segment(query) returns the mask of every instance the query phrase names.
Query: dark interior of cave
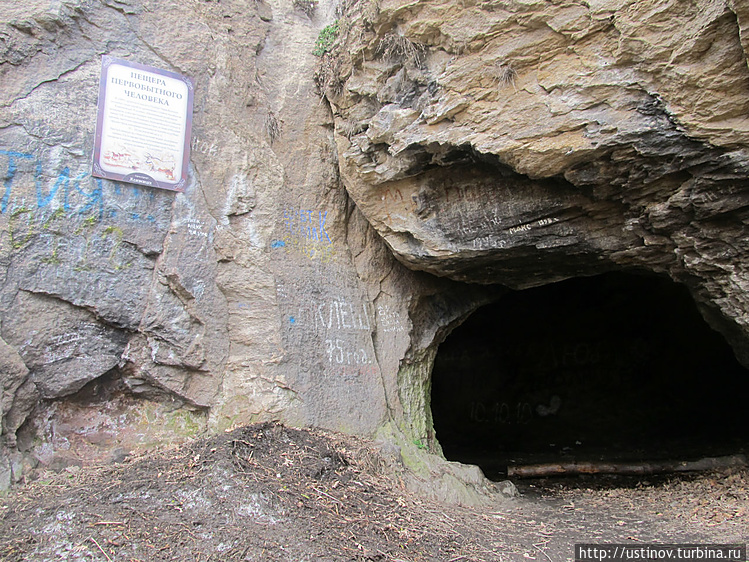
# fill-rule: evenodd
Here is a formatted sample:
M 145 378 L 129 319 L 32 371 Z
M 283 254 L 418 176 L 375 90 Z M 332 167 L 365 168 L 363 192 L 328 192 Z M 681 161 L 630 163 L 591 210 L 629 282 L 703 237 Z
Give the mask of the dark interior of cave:
M 637 462 L 661 460 L 687 460 L 746 452 L 749 441 L 749 421 L 745 411 L 749 387 L 749 372 L 738 363 L 725 339 L 705 323 L 687 289 L 666 278 L 633 274 L 611 273 L 507 293 L 498 301 L 476 311 L 447 337 L 439 348 L 432 375 L 431 405 L 436 435 L 447 459 L 479 465 L 490 478 L 502 478 L 508 465 L 535 463 L 590 462 Z

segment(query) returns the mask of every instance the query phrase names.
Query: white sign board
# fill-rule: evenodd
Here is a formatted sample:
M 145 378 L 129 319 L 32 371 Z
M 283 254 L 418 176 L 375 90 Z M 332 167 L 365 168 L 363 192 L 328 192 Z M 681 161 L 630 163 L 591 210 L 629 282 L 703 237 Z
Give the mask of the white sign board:
M 93 175 L 101 178 L 180 191 L 186 186 L 189 157 L 194 87 L 190 79 L 179 74 L 104 55 L 100 84 L 96 139 L 94 151 Z

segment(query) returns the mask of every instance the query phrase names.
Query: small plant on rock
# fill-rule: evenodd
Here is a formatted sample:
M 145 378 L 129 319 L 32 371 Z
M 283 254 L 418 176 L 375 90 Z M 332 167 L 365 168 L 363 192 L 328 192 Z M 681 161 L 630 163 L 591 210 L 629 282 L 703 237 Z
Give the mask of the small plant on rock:
M 316 41 L 314 50 L 312 52 L 313 55 L 318 56 L 322 56 L 331 50 L 339 33 L 339 23 L 337 19 L 334 23 L 329 25 L 322 29 Z
M 363 132 L 366 127 L 365 125 L 348 120 L 342 120 L 336 125 L 339 133 L 340 134 L 350 140 L 353 136 L 362 132 Z
M 510 85 L 515 86 L 515 80 L 517 76 L 517 71 L 509 63 L 499 62 L 492 68 L 491 74 L 497 84 L 500 88 Z
M 340 58 L 332 56 L 324 56 L 315 74 L 314 79 L 321 96 L 328 95 L 335 97 L 340 96 L 343 91 L 344 86 L 344 82 L 340 75 Z
M 272 144 L 279 138 L 280 134 L 280 126 L 278 120 L 273 112 L 274 111 L 269 110 L 266 116 L 264 124 L 265 129 L 270 141 L 270 144 Z

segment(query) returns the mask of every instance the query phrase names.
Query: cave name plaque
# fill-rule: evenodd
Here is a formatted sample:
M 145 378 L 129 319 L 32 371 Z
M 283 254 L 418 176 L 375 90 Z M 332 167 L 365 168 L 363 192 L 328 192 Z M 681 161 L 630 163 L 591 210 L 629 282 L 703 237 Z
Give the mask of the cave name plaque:
M 194 86 L 189 78 L 173 72 L 105 55 L 102 60 L 93 166 L 92 175 L 100 178 L 177 191 L 184 191 L 187 180 L 190 146 Z

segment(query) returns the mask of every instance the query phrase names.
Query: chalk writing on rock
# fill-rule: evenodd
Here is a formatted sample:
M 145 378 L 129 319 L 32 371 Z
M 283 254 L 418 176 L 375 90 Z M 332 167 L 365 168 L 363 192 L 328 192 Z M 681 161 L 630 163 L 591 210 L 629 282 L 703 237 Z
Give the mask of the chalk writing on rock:
M 530 224 L 525 224 L 514 227 L 511 228 L 507 231 L 511 234 L 513 234 L 521 232 L 526 232 L 532 229 Z
M 209 234 L 205 229 L 205 223 L 198 219 L 192 218 L 188 218 L 185 222 L 187 227 L 188 233 L 192 236 L 208 238 Z
M 337 338 L 335 339 L 325 339 L 325 345 L 329 363 L 349 365 L 365 365 L 373 363 L 371 356 L 362 348 L 357 349 L 344 340 Z
M 67 332 L 53 336 L 47 343 L 44 349 L 43 360 L 44 364 L 49 364 L 69 359 L 79 353 L 78 346 L 83 342 L 91 342 L 92 337 L 102 336 L 104 331 L 100 326 L 90 323 L 82 323 L 77 331 L 73 331 Z
M 203 140 L 196 136 L 197 137 L 193 137 L 191 144 L 191 151 L 195 153 L 206 154 L 211 156 L 215 156 L 218 152 L 218 148 L 216 143 L 208 143 L 207 141 Z
M 510 234 L 529 231 L 535 226 L 541 227 L 550 225 L 560 221 L 557 217 L 548 217 L 544 218 L 507 229 Z
M 507 247 L 507 241 L 499 239 L 495 237 L 491 236 L 487 236 L 481 237 L 474 238 L 471 242 L 473 249 L 493 249 L 497 248 L 501 249 Z
M 361 309 L 344 300 L 333 299 L 334 300 L 313 304 L 314 324 L 315 330 L 318 331 L 322 328 L 328 331 L 335 330 L 350 330 L 371 331 L 371 325 L 366 303 L 362 303 Z
M 379 329 L 386 333 L 399 332 L 405 332 L 406 330 L 401 321 L 400 314 L 386 305 L 381 305 L 377 307 L 377 322 Z

